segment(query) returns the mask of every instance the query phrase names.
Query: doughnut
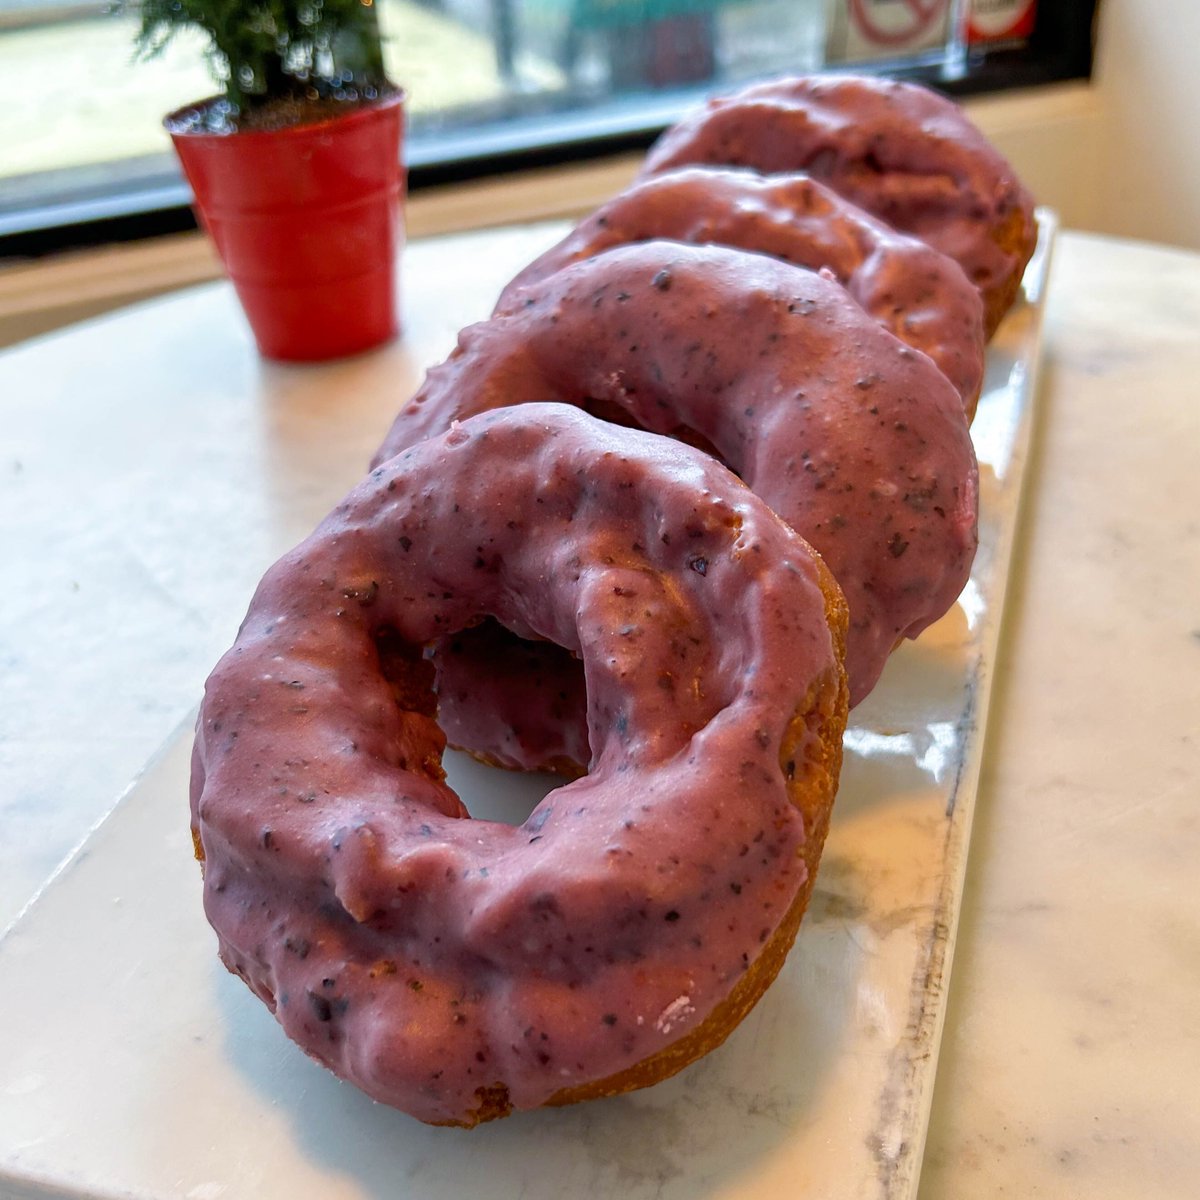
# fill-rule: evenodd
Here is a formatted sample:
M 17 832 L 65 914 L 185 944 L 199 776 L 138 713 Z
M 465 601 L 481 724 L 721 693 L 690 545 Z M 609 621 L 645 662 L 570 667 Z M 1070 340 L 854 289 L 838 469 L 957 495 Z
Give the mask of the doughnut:
M 956 260 L 982 294 L 989 338 L 1013 302 L 1037 238 L 1032 199 L 1008 164 L 953 102 L 919 85 L 868 77 L 831 75 L 787 78 L 755 85 L 728 97 L 714 99 L 662 135 L 645 160 L 643 174 L 655 174 L 689 164 L 706 163 L 745 166 L 767 174 L 802 171 L 819 179 L 849 200 L 900 231 L 916 236 Z
M 886 332 L 833 280 L 776 259 L 725 247 L 655 241 L 618 247 L 570 265 L 511 296 L 511 309 L 463 331 L 451 358 L 431 370 L 415 397 L 401 409 L 376 456 L 377 463 L 475 413 L 522 400 L 551 400 L 583 406 L 598 415 L 685 440 L 714 453 L 822 554 L 846 596 L 850 619 L 846 657 L 852 704 L 869 693 L 898 639 L 915 636 L 951 606 L 967 580 L 976 545 L 977 477 L 974 453 L 958 393 L 932 362 Z M 458 736 L 457 687 L 439 689 L 450 740 L 498 763 L 528 769 L 573 756 L 564 748 L 549 747 L 544 758 L 527 759 L 524 746 L 484 745 Z M 522 703 L 525 722 L 544 726 L 541 715 Z M 504 704 L 505 683 L 482 709 Z M 544 709 L 565 689 L 550 685 Z M 495 675 L 489 665 L 468 675 Z
M 481 414 L 387 462 L 356 487 L 311 536 L 269 569 L 234 644 L 207 681 L 193 756 L 192 822 L 204 874 L 205 906 L 225 963 L 271 1008 L 285 1032 L 309 1054 L 374 1097 L 428 1123 L 468 1126 L 519 1110 L 613 1094 L 657 1082 L 718 1044 L 756 1001 L 781 966 L 812 887 L 840 765 L 847 692 L 840 662 L 845 603 L 817 555 L 729 472 L 698 450 L 650 434 L 617 428 L 567 406 L 535 404 Z M 424 646 L 485 616 L 523 636 L 551 639 L 582 658 L 595 754 L 589 775 L 550 792 L 520 826 L 472 818 L 446 781 Z
M 504 311 L 516 291 L 567 264 L 617 245 L 661 238 L 699 244 L 714 243 L 768 254 L 814 270 L 829 269 L 864 309 L 898 338 L 929 356 L 957 388 L 970 418 L 980 393 L 984 369 L 983 313 L 980 295 L 955 262 L 921 241 L 898 233 L 820 183 L 802 174 L 763 176 L 750 171 L 708 167 L 687 167 L 642 179 L 588 216 L 566 237 L 518 274 L 502 295 L 496 310 Z

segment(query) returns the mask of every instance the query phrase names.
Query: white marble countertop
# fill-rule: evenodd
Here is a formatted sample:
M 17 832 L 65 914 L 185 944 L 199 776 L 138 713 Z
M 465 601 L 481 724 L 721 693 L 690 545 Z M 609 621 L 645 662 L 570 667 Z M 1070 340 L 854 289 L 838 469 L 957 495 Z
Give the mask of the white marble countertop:
M 1070 234 L 1062 237 L 1049 290 L 1045 374 L 980 791 L 948 1018 L 921 1187 L 926 1200 L 998 1196 L 1193 1197 L 1200 1191 L 1200 902 L 1192 877 L 1200 853 L 1200 406 L 1200 256 Z M 6 585 L 0 592 L 0 928 L 9 922 L 192 709 L 207 670 L 229 643 L 262 568 L 307 531 L 354 480 L 425 364 L 447 351 L 459 326 L 487 311 L 489 289 L 465 298 L 439 262 L 465 255 L 499 285 L 547 238 L 534 230 L 497 239 L 461 238 L 413 245 L 406 261 L 408 337 L 375 355 L 314 370 L 261 364 L 224 285 L 206 287 L 68 330 L 0 354 L 0 534 Z

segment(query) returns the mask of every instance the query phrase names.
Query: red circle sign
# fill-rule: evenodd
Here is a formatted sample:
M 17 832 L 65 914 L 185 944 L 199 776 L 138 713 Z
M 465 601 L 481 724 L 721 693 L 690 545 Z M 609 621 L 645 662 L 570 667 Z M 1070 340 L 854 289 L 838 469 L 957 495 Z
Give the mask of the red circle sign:
M 902 7 L 908 11 L 908 19 L 904 26 L 898 29 L 882 28 L 869 10 L 869 0 L 849 0 L 850 16 L 863 36 L 870 41 L 887 46 L 905 44 L 927 30 L 943 13 L 949 0 L 898 0 Z

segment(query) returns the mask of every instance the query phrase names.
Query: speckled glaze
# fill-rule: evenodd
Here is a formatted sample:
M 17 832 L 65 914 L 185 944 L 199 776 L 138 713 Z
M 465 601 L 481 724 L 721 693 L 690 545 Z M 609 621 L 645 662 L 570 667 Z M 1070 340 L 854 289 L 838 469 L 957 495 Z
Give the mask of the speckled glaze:
M 647 154 L 645 175 L 696 163 L 739 165 L 767 173 L 805 171 L 896 229 L 917 236 L 956 260 L 984 297 L 989 335 L 1012 301 L 1036 240 L 1033 201 L 1007 162 L 952 101 L 918 85 L 869 77 L 830 75 L 773 80 L 712 101 L 667 131 Z
M 851 612 L 846 661 L 853 704 L 868 694 L 898 640 L 916 636 L 953 604 L 967 579 L 976 544 L 977 475 L 974 453 L 958 393 L 928 359 L 884 331 L 831 279 L 771 258 L 722 247 L 650 242 L 613 249 L 564 269 L 511 297 L 511 311 L 464 330 L 450 359 L 431 370 L 417 396 L 401 410 L 376 458 L 377 463 L 477 412 L 525 400 L 560 400 L 708 447 L 821 553 L 844 592 Z M 464 740 L 460 743 L 500 759 L 493 748 Z
M 814 848 L 792 788 L 809 788 L 830 804 L 837 770 L 815 768 L 814 746 L 841 745 L 813 698 L 844 687 L 822 589 L 823 567 L 805 544 L 724 468 L 693 448 L 609 425 L 566 406 L 533 405 L 482 415 L 391 460 L 365 480 L 310 537 L 266 574 L 233 647 L 209 678 L 193 755 L 193 820 L 204 852 L 206 909 L 227 966 L 243 977 L 303 1049 L 375 1097 L 427 1121 L 472 1123 L 484 1093 L 503 1088 L 512 1107 L 536 1108 L 563 1091 L 626 1069 L 693 1032 L 737 985 L 810 880 Z M 595 757 L 591 775 L 549 794 L 520 827 L 472 819 L 441 776 L 442 734 L 428 714 L 433 696 L 412 667 L 425 643 L 489 614 L 523 636 L 550 638 L 583 658 Z
M 572 262 L 622 244 L 662 238 L 698 244 L 718 244 L 768 254 L 814 270 L 828 269 L 870 315 L 901 340 L 927 354 L 958 389 L 969 417 L 973 414 L 982 383 L 984 351 L 983 307 L 978 293 L 956 262 L 919 240 L 900 234 L 827 187 L 803 174 L 763 176 L 751 171 L 697 165 L 640 180 L 585 218 L 566 238 L 519 273 L 502 295 L 496 311 L 510 309 L 517 290 Z

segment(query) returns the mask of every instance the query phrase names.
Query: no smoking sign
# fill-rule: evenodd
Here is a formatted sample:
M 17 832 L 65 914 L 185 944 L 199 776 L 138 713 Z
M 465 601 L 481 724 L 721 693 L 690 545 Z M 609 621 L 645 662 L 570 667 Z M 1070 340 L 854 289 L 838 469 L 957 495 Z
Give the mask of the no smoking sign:
M 831 62 L 849 62 L 896 57 L 940 46 L 948 39 L 951 0 L 839 0 L 833 5 L 827 43 L 827 60 Z

